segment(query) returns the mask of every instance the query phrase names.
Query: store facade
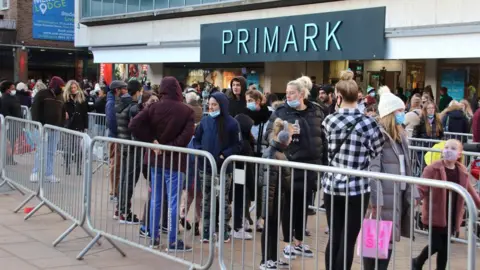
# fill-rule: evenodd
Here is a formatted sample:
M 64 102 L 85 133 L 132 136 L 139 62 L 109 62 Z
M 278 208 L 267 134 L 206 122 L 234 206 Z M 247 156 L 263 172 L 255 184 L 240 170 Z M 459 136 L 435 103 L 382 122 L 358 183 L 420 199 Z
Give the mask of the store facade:
M 447 74 L 442 77 L 442 70 L 463 69 L 464 84 L 472 83 L 479 85 L 477 60 L 480 56 L 474 45 L 480 41 L 480 29 L 477 18 L 469 11 L 480 8 L 480 1 L 448 1 L 424 0 L 412 5 L 410 0 L 344 0 L 286 6 L 277 6 L 247 9 L 242 7 L 256 1 L 239 1 L 227 4 L 239 6 L 219 14 L 216 4 L 209 4 L 209 11 L 201 7 L 187 9 L 198 14 L 194 16 L 183 8 L 156 9 L 155 18 L 136 16 L 140 19 L 134 19 L 124 16 L 111 15 L 100 18 L 76 16 L 80 26 L 76 28 L 76 45 L 90 47 L 94 54 L 94 61 L 100 63 L 145 63 L 151 67 L 150 77 L 153 81 L 167 75 L 183 77 L 186 84 L 196 79 L 213 82 L 220 88 L 228 86 L 224 78 L 240 74 L 248 76 L 253 71 L 264 91 L 283 92 L 286 82 L 303 74 L 315 77 L 318 83 L 335 82 L 341 69 L 350 68 L 357 74 L 356 79 L 363 88 L 385 84 L 393 88 L 401 87 L 405 89 L 423 88 L 430 84 L 434 90 L 446 83 L 458 90 L 461 74 Z M 361 15 L 368 11 L 384 9 L 382 18 L 364 24 L 364 20 L 378 17 Z M 381 28 L 383 44 L 376 43 L 376 32 Z M 123 33 L 136 33 L 136 40 L 126 39 Z M 177 15 L 168 17 L 167 13 Z M 452 13 L 453 8 L 459 12 Z M 450 82 L 454 76 L 456 81 Z

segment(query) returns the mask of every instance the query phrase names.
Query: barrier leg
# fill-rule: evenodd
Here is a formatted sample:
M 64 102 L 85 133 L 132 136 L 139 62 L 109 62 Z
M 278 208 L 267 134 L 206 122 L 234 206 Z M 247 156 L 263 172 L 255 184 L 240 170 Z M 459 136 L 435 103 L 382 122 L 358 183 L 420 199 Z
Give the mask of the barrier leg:
M 97 235 L 92 240 L 85 248 L 85 249 L 80 252 L 77 257 L 77 260 L 82 260 L 88 251 L 92 248 L 94 244 L 98 242 L 102 236 L 101 234 L 97 233 Z M 127 255 L 112 241 L 107 237 L 104 238 L 124 257 Z
M 1 184 L 0 182 L 0 187 L 4 186 L 6 184 L 12 189 L 17 191 L 23 196 L 26 194 L 19 188 L 13 184 L 6 180 L 4 180 Z
M 31 200 L 35 197 L 36 197 L 36 194 L 32 194 L 24 200 L 17 208 L 15 208 L 13 212 L 16 213 L 22 208 Z
M 126 257 L 126 255 L 112 240 L 107 237 L 104 238 L 122 255 L 122 257 Z
M 53 214 L 53 212 L 54 212 L 58 214 L 63 220 L 67 220 L 67 219 L 63 214 L 58 211 L 57 211 L 51 206 L 47 203 L 45 203 L 45 206 L 49 208 Z
M 52 243 L 53 247 L 55 247 L 69 235 L 74 229 L 78 227 L 78 225 L 79 224 L 75 223 L 71 226 L 63 233 Z
M 85 231 L 85 233 L 93 239 L 94 237 L 90 231 L 88 230 L 83 226 L 80 227 Z M 96 243 L 100 246 L 101 246 L 101 242 L 99 241 Z
M 45 205 L 45 201 L 41 201 L 40 204 L 39 204 L 29 213 L 24 217 L 24 220 L 27 220 L 37 212 L 41 207 Z

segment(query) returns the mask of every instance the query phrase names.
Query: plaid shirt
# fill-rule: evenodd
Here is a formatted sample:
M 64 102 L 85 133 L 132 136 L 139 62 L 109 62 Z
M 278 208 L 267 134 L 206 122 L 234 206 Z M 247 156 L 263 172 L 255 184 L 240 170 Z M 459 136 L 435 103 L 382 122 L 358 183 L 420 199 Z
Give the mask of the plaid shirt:
M 327 135 L 330 165 L 339 168 L 345 168 L 357 170 L 367 170 L 371 159 L 375 158 L 382 150 L 385 139 L 377 123 L 374 119 L 364 115 L 357 109 L 341 109 L 339 111 L 327 117 L 322 124 Z M 325 193 L 333 195 L 347 196 L 354 196 L 370 192 L 369 179 L 340 174 L 326 173 L 322 181 Z M 336 155 L 333 156 L 335 151 L 348 134 L 349 127 L 358 122 L 355 126 L 350 136 L 345 141 Z M 348 185 L 348 194 L 347 191 L 347 183 Z

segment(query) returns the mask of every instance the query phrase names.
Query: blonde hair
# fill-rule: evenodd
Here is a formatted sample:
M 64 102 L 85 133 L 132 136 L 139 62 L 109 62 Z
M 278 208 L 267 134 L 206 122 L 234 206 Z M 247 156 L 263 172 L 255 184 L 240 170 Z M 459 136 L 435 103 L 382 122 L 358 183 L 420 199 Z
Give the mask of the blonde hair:
M 452 100 L 447 108 L 444 109 L 441 113 L 441 114 L 440 118 L 443 119 L 446 115 L 448 113 L 452 111 L 454 111 L 459 110 L 463 112 L 463 110 L 460 103 L 454 100 Z
M 359 89 L 357 83 L 353 80 L 354 76 L 354 73 L 350 70 L 345 70 L 340 72 L 340 79 L 335 86 L 336 91 L 340 93 L 344 100 L 348 102 L 357 102 L 358 98 L 358 93 Z
M 298 80 L 294 80 L 287 83 L 287 87 L 290 86 L 292 86 L 296 88 L 299 92 L 304 94 L 304 99 L 307 99 L 310 94 L 310 92 L 305 86 L 302 81 Z
M 34 86 L 34 90 L 35 88 L 38 92 L 39 91 L 47 89 L 47 86 L 40 80 L 36 82 Z
M 82 103 L 86 101 L 85 95 L 80 87 L 79 83 L 78 82 L 74 80 L 69 80 L 71 81 L 68 81 L 64 88 L 63 95 L 64 102 L 68 102 L 71 97 L 72 94 L 71 91 L 72 86 L 75 85 L 77 86 L 77 93 L 74 98 L 73 100 L 78 103 Z
M 196 93 L 192 92 L 189 92 L 185 95 L 185 99 L 187 104 L 191 104 L 193 102 L 197 102 L 200 98 Z
M 472 118 L 473 116 L 473 111 L 471 107 L 470 102 L 466 101 L 468 100 L 463 99 L 459 102 L 464 105 L 464 110 L 463 110 L 465 114 L 468 118 Z
M 302 83 L 303 87 L 308 91 L 309 94 L 313 86 L 313 84 L 310 78 L 311 77 L 306 76 L 302 76 L 296 80 L 298 80 L 298 81 Z M 309 95 L 305 96 L 308 97 L 308 96 Z
M 287 129 L 288 129 L 290 136 L 293 132 L 293 125 L 287 122 L 287 126 L 286 128 L 285 125 L 286 121 L 283 120 L 279 118 L 277 118 L 274 122 L 273 124 L 273 128 L 270 139 L 277 140 L 278 135 L 282 130 Z
M 410 105 L 411 103 L 410 110 L 411 111 L 415 111 L 413 110 L 417 109 L 421 107 L 421 98 L 418 97 L 418 96 L 414 96 L 411 98 Z
M 395 117 L 395 112 L 393 112 L 379 119 L 380 123 L 393 140 L 400 143 L 402 142 L 402 137 L 401 137 L 404 131 L 403 127 L 401 125 L 397 125 Z

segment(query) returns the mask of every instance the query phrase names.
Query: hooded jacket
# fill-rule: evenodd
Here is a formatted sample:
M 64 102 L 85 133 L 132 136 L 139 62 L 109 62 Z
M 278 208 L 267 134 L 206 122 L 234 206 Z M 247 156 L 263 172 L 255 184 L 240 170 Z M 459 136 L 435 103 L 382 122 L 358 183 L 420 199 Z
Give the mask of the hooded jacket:
M 225 95 L 219 91 L 210 95 L 219 103 L 221 114 L 217 118 L 207 117 L 203 117 L 195 132 L 195 136 L 193 142 L 194 148 L 207 151 L 212 154 L 216 161 L 218 169 L 220 169 L 224 160 L 231 155 L 238 154 L 240 151 L 239 126 L 238 122 L 229 114 L 229 101 Z M 224 124 L 224 141 L 220 143 L 218 131 L 218 123 L 221 117 L 223 118 Z M 224 159 L 219 158 L 223 155 Z
M 63 127 L 65 120 L 66 112 L 64 107 L 64 103 L 61 91 L 56 91 L 52 89 L 46 89 L 38 92 L 35 96 L 31 109 L 32 120 L 40 122 L 42 125 L 49 124 L 61 127 Z
M 194 112 L 190 107 L 183 103 L 182 91 L 178 82 L 174 77 L 166 77 L 161 81 L 160 97 L 159 101 L 142 110 L 130 121 L 129 128 L 133 136 L 140 141 L 151 143 L 156 139 L 159 144 L 179 147 L 186 147 L 189 143 L 194 132 Z M 145 161 L 150 160 L 150 165 L 161 167 L 165 164 L 165 168 L 170 168 L 170 159 L 174 160 L 172 170 L 176 170 L 180 169 L 182 172 L 186 172 L 186 155 L 181 155 L 182 160 L 179 160 L 179 154 L 167 151 L 156 159 L 152 150 L 150 159 L 146 158 Z
M 470 129 L 469 124 L 469 122 L 463 111 L 459 110 L 455 110 L 447 113 L 442 120 L 442 124 L 445 129 L 446 132 L 463 133 L 469 133 Z
M 238 76 L 233 79 L 230 83 L 231 93 L 228 98 L 229 104 L 229 114 L 233 117 L 234 117 L 239 114 L 243 113 L 248 114 L 248 111 L 246 107 L 246 103 L 245 94 L 247 90 L 247 84 L 246 79 L 242 76 Z M 232 89 L 233 82 L 237 82 L 235 81 L 240 82 L 241 88 L 241 92 L 239 98 L 237 98 L 233 92 L 233 87 Z
M 22 118 L 21 106 L 19 101 L 17 97 L 9 94 L 3 94 L 1 100 L 1 114 L 5 117 L 9 116 L 13 117 Z

